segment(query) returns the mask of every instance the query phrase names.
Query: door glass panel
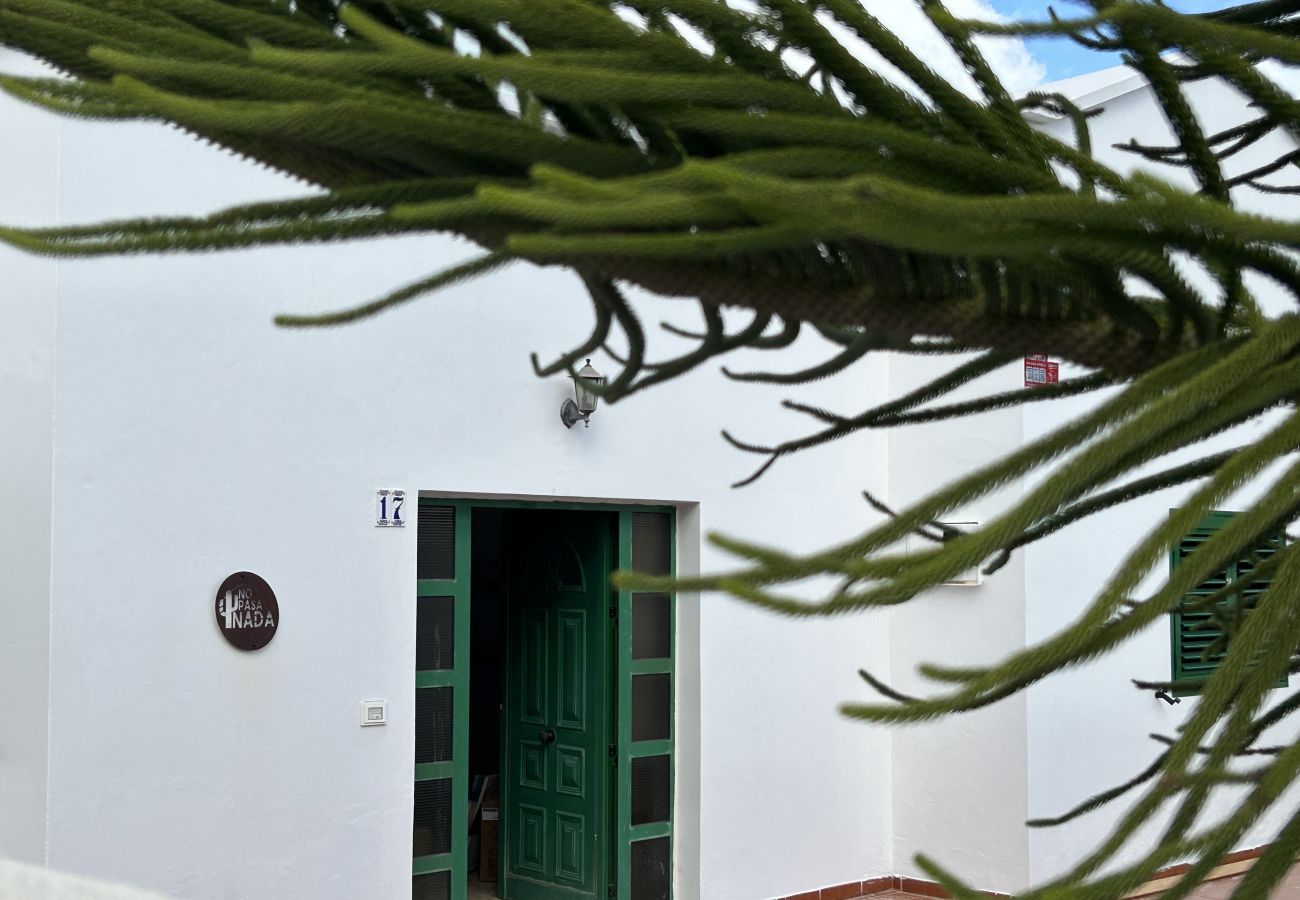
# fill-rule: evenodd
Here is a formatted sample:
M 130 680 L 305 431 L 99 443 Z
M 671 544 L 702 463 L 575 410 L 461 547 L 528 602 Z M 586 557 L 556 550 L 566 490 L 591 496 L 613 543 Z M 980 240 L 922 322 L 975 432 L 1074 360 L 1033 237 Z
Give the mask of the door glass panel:
M 651 740 L 665 740 L 671 737 L 671 698 L 670 678 L 668 674 L 633 675 L 632 682 L 632 738 L 633 742 Z
M 416 764 L 449 761 L 452 757 L 453 739 L 453 687 L 435 687 L 416 690 Z
M 448 871 L 421 875 L 413 877 L 412 890 L 412 900 L 450 900 L 451 896 L 450 880 L 452 874 Z
M 417 534 L 417 579 L 455 579 L 455 509 L 450 506 L 435 506 L 420 504 Z
M 417 599 L 417 624 L 416 671 L 448 670 L 454 668 L 454 618 L 455 602 L 453 597 L 423 597 Z
M 616 870 L 620 900 L 669 900 L 672 890 L 672 873 L 673 659 L 673 597 L 672 593 L 619 591 L 618 624 L 618 757 L 615 775 L 618 785 Z M 625 509 L 619 513 L 619 566 L 659 576 L 673 575 L 673 512 Z
M 669 860 L 670 838 L 665 837 L 633 842 L 631 846 L 631 900 L 668 900 L 671 875 L 669 871 Z
M 633 826 L 668 821 L 670 805 L 670 757 L 666 755 L 636 758 L 632 759 L 631 782 L 631 822 Z
M 633 659 L 659 659 L 671 657 L 670 609 L 670 600 L 667 594 L 635 594 L 632 599 L 633 617 Z
M 670 524 L 669 515 L 662 513 L 632 513 L 632 561 L 634 570 L 654 575 L 670 575 Z
M 414 798 L 413 856 L 418 857 L 451 852 L 451 778 L 415 782 Z

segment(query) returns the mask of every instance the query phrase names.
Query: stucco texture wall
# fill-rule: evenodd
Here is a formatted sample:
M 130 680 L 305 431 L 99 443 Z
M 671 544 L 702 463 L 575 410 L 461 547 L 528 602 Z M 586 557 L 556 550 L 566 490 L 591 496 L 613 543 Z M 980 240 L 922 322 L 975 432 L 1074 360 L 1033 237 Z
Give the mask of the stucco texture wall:
M 55 358 L 55 309 L 56 267 L 52 261 L 28 256 L 0 246 L 0 511 L 0 613 L 0 712 L 0 856 L 41 863 L 45 855 L 45 836 L 52 462 Z M 34 224 L 56 220 L 58 130 L 54 120 L 5 96 L 0 101 L 0 191 L 8 221 Z M 0 50 L 0 68 L 9 71 L 35 71 L 33 64 Z
M 758 442 L 786 437 L 808 423 L 776 406 L 790 392 L 731 384 L 715 366 L 596 413 L 591 427 L 567 431 L 556 421 L 568 381 L 535 379 L 527 355 L 558 353 L 586 333 L 590 312 L 570 275 L 521 265 L 347 329 L 286 333 L 270 326 L 274 312 L 338 309 L 471 255 L 472 247 L 449 239 L 412 237 L 358 244 L 46 264 L 0 250 L 5 276 L 24 286 L 0 333 L 30 335 L 0 359 L 27 388 L 4 398 L 15 439 L 0 488 L 33 519 L 0 518 L 18 589 L 33 598 L 0 638 L 0 704 L 22 704 L 38 726 L 0 730 L 0 823 L 0 852 L 189 898 L 391 898 L 410 889 L 415 534 L 371 527 L 374 489 L 679 504 L 681 571 L 720 569 L 729 563 L 701 538 L 712 531 L 808 550 L 835 542 L 878 521 L 857 493 L 864 488 L 898 506 L 1050 429 L 1079 405 L 1052 404 L 963 423 L 864 436 L 783 461 L 756 485 L 736 492 L 726 486 L 755 462 L 718 439 L 721 427 Z M 1129 688 L 1130 676 L 1165 674 L 1168 636 L 1151 632 L 1108 659 L 1061 675 L 973 717 L 893 732 L 843 720 L 836 703 L 867 694 L 853 672 L 863 666 L 914 690 L 917 661 L 984 662 L 1048 635 L 1076 614 L 1147 520 L 1177 501 L 1159 497 L 1041 542 L 980 587 L 939 589 L 906 610 L 820 622 L 777 618 L 719 598 L 682 596 L 678 652 L 677 897 L 754 900 L 890 873 L 917 874 L 910 858 L 922 849 L 984 888 L 1010 890 L 1052 874 L 1103 834 L 1107 815 L 1031 836 L 1020 826 L 1129 776 L 1151 757 L 1147 731 L 1173 729 L 1192 703 L 1172 709 Z M 288 196 L 306 189 L 158 126 L 64 123 L 4 106 L 0 113 L 34 117 L 22 142 L 2 142 L 0 221 L 81 221 L 149 214 L 202 213 L 231 203 Z M 225 644 L 212 623 L 211 598 L 225 575 L 245 568 L 265 576 L 280 597 L 282 629 L 267 651 L 242 656 Z M 846 378 L 798 391 L 799 398 L 840 410 L 864 409 L 933 376 L 927 360 L 878 360 Z M 1134 94 L 1094 121 L 1100 148 L 1127 137 L 1164 138 L 1149 102 Z M 825 349 L 812 337 L 778 357 L 747 353 L 732 366 L 794 369 Z M 647 321 L 694 325 L 689 304 L 659 300 L 642 305 Z M 360 730 L 355 707 L 362 697 L 389 700 L 390 726 Z M 959 516 L 986 522 L 1011 495 L 1001 495 Z M 1018 375 L 1005 369 L 967 390 L 1006 390 Z M 1215 116 L 1232 98 L 1208 95 L 1199 102 Z
M 575 279 L 521 265 L 352 328 L 304 333 L 275 330 L 271 314 L 347 306 L 469 255 L 472 248 L 451 240 L 413 237 L 365 244 L 72 262 L 60 267 L 51 692 L 48 862 L 56 867 L 195 898 L 395 897 L 410 889 L 415 533 L 377 530 L 370 523 L 375 488 L 685 503 L 683 564 L 713 570 L 727 563 L 697 537 L 714 530 L 768 542 L 815 548 L 864 528 L 874 520 L 855 490 L 884 490 L 883 439 L 869 436 L 784 462 L 756 486 L 736 492 L 726 486 L 754 462 L 719 440 L 720 427 L 763 441 L 805 425 L 775 406 L 786 393 L 734 385 L 712 368 L 597 413 L 590 427 L 566 431 L 557 420 L 568 379 L 537 380 L 527 353 L 555 354 L 586 334 L 590 314 Z M 679 673 L 697 692 L 679 705 L 677 897 L 754 900 L 890 871 L 889 734 L 847 723 L 834 711 L 862 665 L 888 668 L 888 642 L 877 623 L 786 621 L 722 599 L 682 597 Z M 160 127 L 63 124 L 61 215 L 65 221 L 208 210 L 234 202 L 285 196 L 304 189 Z M 246 569 L 264 576 L 278 593 L 282 626 L 272 646 L 251 656 L 234 652 L 213 628 L 211 597 L 227 573 Z M 828 404 L 883 401 L 883 369 L 868 367 L 859 376 L 802 394 Z M 389 699 L 390 726 L 360 730 L 355 710 L 361 698 Z M 689 305 L 659 300 L 645 314 L 693 326 Z M 790 369 L 825 349 L 809 338 L 777 363 Z M 732 363 L 741 369 L 773 362 L 753 354 Z
M 1154 760 L 1161 747 L 1147 737 L 1151 732 L 1172 735 L 1197 706 L 1192 697 L 1173 707 L 1133 687 L 1130 679 L 1160 680 L 1170 678 L 1170 637 L 1168 620 L 1162 620 L 1103 658 L 1044 680 L 1029 690 L 1029 807 L 1033 816 L 1056 816 L 1103 790 L 1126 781 Z M 1194 489 L 1195 485 L 1157 493 L 1093 517 L 1033 545 L 1025 551 L 1027 641 L 1037 643 L 1075 620 L 1145 533 Z M 1148 91 L 1139 90 L 1107 103 L 1105 114 L 1091 120 L 1094 146 L 1104 161 L 1122 170 L 1134 169 L 1137 159 L 1112 147 L 1133 137 L 1146 144 L 1171 144 L 1171 134 Z M 1124 800 L 1063 826 L 1033 831 L 1030 841 L 1032 872 L 1036 883 L 1059 874 L 1102 841 L 1128 804 Z M 1207 133 L 1235 125 L 1252 115 L 1238 94 L 1220 83 L 1195 83 L 1187 90 Z M 1096 396 L 1026 408 L 1025 440 L 1035 441 L 1097 402 Z M 1149 467 L 1142 474 L 1256 440 L 1277 420 L 1254 422 Z M 1296 218 L 1295 200 L 1242 189 L 1235 196 L 1241 207 L 1283 218 Z M 1285 137 L 1274 134 L 1269 143 L 1232 158 L 1237 171 L 1249 170 L 1289 146 Z M 1244 849 L 1270 841 L 1283 820 L 1275 813 L 1261 817 L 1240 845 Z M 1289 303 L 1263 280 L 1251 282 L 1267 312 L 1290 311 Z M 1221 815 L 1235 799 L 1232 790 L 1219 790 L 1203 816 L 1207 822 Z M 1222 506 L 1235 510 L 1265 487 L 1275 473 L 1265 475 Z M 1143 164 L 1144 169 L 1189 188 L 1193 187 L 1185 171 Z M 1160 819 L 1116 863 L 1129 861 L 1156 836 Z M 1141 591 L 1154 588 L 1169 565 L 1163 559 L 1148 575 Z M 1187 266 L 1186 276 L 1204 289 L 1205 274 Z M 1062 379 L 1080 373 L 1062 366 Z M 1290 741 L 1295 735 L 1289 731 L 1272 737 Z
M 977 712 L 893 730 L 895 871 L 905 875 L 928 877 L 914 862 L 915 854 L 924 853 L 984 890 L 1011 891 L 1028 886 L 1028 850 L 1024 824 L 1027 806 L 1026 709 L 1022 695 Z M 890 612 L 892 685 L 907 694 L 925 696 L 943 688 L 917 674 L 917 664 L 932 662 L 958 666 L 989 664 L 1024 646 L 1023 559 L 1017 558 L 978 585 L 938 587 Z M 983 415 L 972 421 L 958 420 L 890 430 L 890 501 L 897 510 L 924 498 L 958 478 L 1022 446 L 1022 410 L 1013 408 Z M 900 396 L 925 384 L 956 364 L 953 358 L 921 357 L 894 360 L 891 365 L 891 396 Z M 1023 374 L 1012 364 L 962 387 L 944 402 L 957 402 L 1017 389 Z M 1019 495 L 1019 485 L 1014 485 L 953 512 L 945 521 L 986 523 Z

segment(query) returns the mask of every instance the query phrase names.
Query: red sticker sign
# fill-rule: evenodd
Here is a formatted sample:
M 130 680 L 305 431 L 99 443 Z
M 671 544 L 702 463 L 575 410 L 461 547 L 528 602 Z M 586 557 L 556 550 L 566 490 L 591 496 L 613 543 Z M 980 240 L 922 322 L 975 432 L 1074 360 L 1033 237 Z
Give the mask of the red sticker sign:
M 1036 354 L 1026 356 L 1024 362 L 1024 386 L 1028 387 L 1059 383 L 1059 364 L 1048 361 L 1046 355 Z

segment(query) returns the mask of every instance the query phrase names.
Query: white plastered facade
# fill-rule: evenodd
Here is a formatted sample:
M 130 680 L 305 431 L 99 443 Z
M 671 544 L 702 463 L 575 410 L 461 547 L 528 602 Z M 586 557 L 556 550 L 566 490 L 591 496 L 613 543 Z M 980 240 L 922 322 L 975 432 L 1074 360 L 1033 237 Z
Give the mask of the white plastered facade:
M 0 398 L 6 442 L 0 522 L 9 569 L 0 642 L 0 855 L 190 898 L 397 898 L 410 893 L 414 533 L 372 527 L 377 487 L 503 498 L 651 502 L 677 506 L 679 571 L 716 570 L 729 562 L 701 537 L 712 531 L 803 549 L 828 545 L 880 521 L 858 495 L 863 488 L 899 506 L 1049 430 L 1068 409 L 999 412 L 974 422 L 867 434 L 785 461 L 744 491 L 726 485 L 755 462 L 719 440 L 719 429 L 764 442 L 808 425 L 777 405 L 791 392 L 734 384 L 712 367 L 595 414 L 591 427 L 565 431 L 556 415 L 568 383 L 534 378 L 527 354 L 560 352 L 585 333 L 590 315 L 576 280 L 559 271 L 517 266 L 347 329 L 289 333 L 270 326 L 273 313 L 341 308 L 468 256 L 473 248 L 447 238 L 413 237 L 356 244 L 56 262 L 0 249 L 2 340 Z M 825 621 L 781 619 L 717 597 L 679 597 L 675 883 L 678 900 L 761 900 L 888 874 L 921 875 L 911 858 L 922 849 L 984 889 L 1010 891 L 1049 874 L 1097 841 L 1107 817 L 1045 834 L 1023 829 L 1027 816 L 1053 812 L 1133 772 L 1149 759 L 1148 731 L 1171 728 L 1183 714 L 1129 688 L 1127 678 L 1166 672 L 1168 641 L 1153 633 L 1115 657 L 972 716 L 904 731 L 868 727 L 839 717 L 837 703 L 869 696 L 854 672 L 863 666 L 912 691 L 917 661 L 990 662 L 1066 623 L 1148 515 L 1177 501 L 1162 497 L 1039 544 L 979 587 L 938 589 L 905 610 Z M 61 122 L 0 99 L 0 220 L 33 224 L 208 211 L 240 201 L 289 197 L 304 188 L 158 126 Z M 280 632 L 267 651 L 240 655 L 212 626 L 211 595 L 229 571 L 254 570 L 274 584 L 283 614 Z M 938 374 L 934 361 L 880 357 L 840 380 L 799 391 L 799 398 L 845 410 L 876 405 Z M 1144 89 L 1107 84 L 1107 113 L 1094 123 L 1099 147 L 1157 120 Z M 827 351 L 808 336 L 782 355 L 741 354 L 729 366 L 795 368 Z M 650 299 L 644 318 L 691 326 L 690 305 Z M 1012 366 L 965 388 L 964 396 L 1018 387 L 1022 375 Z M 387 698 L 389 726 L 358 728 L 357 701 Z M 953 518 L 985 522 L 1020 486 Z M 1252 838 L 1263 843 L 1278 823 L 1268 820 Z

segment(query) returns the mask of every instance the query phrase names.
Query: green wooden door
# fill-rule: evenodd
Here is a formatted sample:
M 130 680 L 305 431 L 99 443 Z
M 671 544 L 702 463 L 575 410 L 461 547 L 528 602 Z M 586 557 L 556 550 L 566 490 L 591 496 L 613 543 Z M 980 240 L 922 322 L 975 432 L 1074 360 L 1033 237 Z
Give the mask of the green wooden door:
M 517 511 L 506 521 L 509 559 L 502 796 L 502 896 L 511 900 L 606 897 L 611 843 L 609 834 L 611 678 L 612 633 L 608 576 L 611 568 L 611 517 L 588 511 Z

